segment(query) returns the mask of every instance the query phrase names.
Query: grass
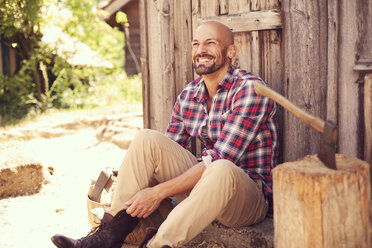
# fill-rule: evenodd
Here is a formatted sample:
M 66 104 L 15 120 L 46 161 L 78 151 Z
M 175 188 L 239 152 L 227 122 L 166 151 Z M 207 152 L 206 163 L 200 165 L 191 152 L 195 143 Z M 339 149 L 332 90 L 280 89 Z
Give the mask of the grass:
M 142 86 L 141 75 L 137 75 L 132 77 L 128 77 L 123 73 L 117 73 L 107 76 L 103 76 L 95 81 L 90 83 L 90 87 L 83 90 L 76 91 L 70 90 L 65 91 L 62 99 L 61 108 L 50 108 L 41 113 L 37 110 L 32 110 L 22 119 L 11 122 L 0 128 L 0 130 L 7 130 L 12 128 L 25 126 L 32 122 L 33 122 L 66 118 L 83 117 L 109 115 L 132 112 L 142 112 Z

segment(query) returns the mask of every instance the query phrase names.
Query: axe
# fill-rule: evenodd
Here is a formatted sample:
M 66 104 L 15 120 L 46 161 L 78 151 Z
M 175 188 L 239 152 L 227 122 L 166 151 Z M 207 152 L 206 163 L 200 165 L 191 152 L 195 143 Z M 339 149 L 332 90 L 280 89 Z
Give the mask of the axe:
M 337 169 L 336 164 L 335 158 L 335 154 L 338 136 L 338 129 L 337 125 L 330 121 L 324 121 L 307 113 L 295 105 L 287 99 L 273 90 L 263 85 L 261 82 L 255 81 L 254 84 L 255 91 L 257 95 L 268 97 L 278 103 L 286 109 L 303 122 L 315 130 L 323 135 L 323 143 L 322 147 L 320 151 L 317 155 L 320 160 L 330 169 Z

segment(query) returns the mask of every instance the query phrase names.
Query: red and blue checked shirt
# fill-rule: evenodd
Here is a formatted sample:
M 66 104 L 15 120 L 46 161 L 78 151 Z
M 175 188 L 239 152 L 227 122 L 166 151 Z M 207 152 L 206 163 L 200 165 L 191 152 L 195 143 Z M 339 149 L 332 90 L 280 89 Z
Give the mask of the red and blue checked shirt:
M 229 70 L 218 86 L 211 105 L 209 114 L 207 108 L 207 93 L 205 84 L 201 76 L 189 84 L 188 84 L 178 97 L 174 107 L 172 116 L 166 132 L 167 136 L 185 148 L 193 136 L 200 139 L 203 145 L 202 157 L 203 161 L 214 161 L 218 159 L 228 159 L 245 171 L 253 179 L 261 179 L 263 183 L 263 192 L 266 198 L 272 198 L 272 186 L 271 169 L 277 164 L 278 148 L 278 129 L 275 114 L 275 103 L 268 98 L 257 95 L 254 90 L 254 81 L 259 81 L 265 84 L 263 80 L 245 71 L 230 66 Z

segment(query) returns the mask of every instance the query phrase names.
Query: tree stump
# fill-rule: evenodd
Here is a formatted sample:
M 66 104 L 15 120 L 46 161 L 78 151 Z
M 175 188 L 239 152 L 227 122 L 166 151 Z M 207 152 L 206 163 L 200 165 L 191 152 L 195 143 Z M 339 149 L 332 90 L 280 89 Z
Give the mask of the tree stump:
M 285 247 L 325 247 L 372 247 L 371 237 L 372 233 L 371 222 L 371 193 L 369 165 L 364 161 L 337 153 L 336 160 L 338 170 L 332 170 L 325 167 L 315 154 L 296 161 L 284 163 L 273 169 L 274 230 L 274 246 L 278 248 Z

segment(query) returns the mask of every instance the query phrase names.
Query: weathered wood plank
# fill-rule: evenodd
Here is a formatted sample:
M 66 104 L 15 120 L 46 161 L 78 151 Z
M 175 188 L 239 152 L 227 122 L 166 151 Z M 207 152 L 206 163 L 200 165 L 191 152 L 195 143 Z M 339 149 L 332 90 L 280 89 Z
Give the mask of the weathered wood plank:
M 158 113 L 159 109 L 163 108 L 161 100 L 157 94 L 158 92 L 162 92 L 162 80 L 160 70 L 161 72 L 160 64 L 161 64 L 158 60 L 162 57 L 160 49 L 161 45 L 159 37 L 161 33 L 158 14 L 153 1 L 147 1 L 148 25 L 149 34 L 148 32 L 149 54 L 149 69 L 150 83 L 148 91 L 149 91 L 149 107 L 150 117 L 149 115 L 151 125 L 150 126 L 151 129 L 159 130 L 159 126 L 160 128 L 159 119 L 163 116 Z M 157 60 L 157 63 L 152 62 Z M 153 83 L 157 81 L 159 83 Z M 159 118 L 154 118 L 157 116 Z
M 256 75 L 261 75 L 261 63 L 260 44 L 260 39 L 259 32 L 257 31 L 252 31 L 251 34 L 252 43 L 251 44 L 251 57 L 252 63 L 251 61 L 252 68 L 252 72 Z
M 246 12 L 250 12 L 250 4 L 251 0 L 238 0 L 232 1 L 230 0 L 228 4 L 228 11 L 229 15 L 237 14 L 239 13 Z
M 160 131 L 165 132 L 171 116 L 173 106 L 176 99 L 175 87 L 174 66 L 174 61 L 175 57 L 174 50 L 174 1 L 170 0 L 162 0 L 161 11 L 161 39 L 162 66 L 161 70 L 162 76 L 162 88 L 160 92 L 162 92 L 161 96 L 162 102 L 162 113 L 161 122 Z
M 148 36 L 148 21 L 147 4 L 147 0 L 140 0 L 139 7 L 140 24 L 141 56 L 141 61 L 142 83 L 142 89 L 143 111 L 143 124 L 144 128 L 151 128 L 150 115 L 150 94 L 149 90 L 150 86 L 149 67 L 149 60 L 148 47 L 149 43 Z
M 372 70 L 372 59 L 359 59 L 355 66 L 353 68 L 354 71 L 365 72 L 371 72 Z
M 187 84 L 193 80 L 193 74 L 191 49 L 192 31 L 192 22 L 191 5 L 191 1 L 174 1 L 175 19 L 174 23 L 175 37 L 175 47 L 174 45 L 175 53 L 175 92 L 177 96 Z
M 337 123 L 337 116 L 338 90 L 338 27 L 338 0 L 329 0 L 328 3 L 328 62 L 327 69 L 328 67 L 327 78 L 328 85 L 327 88 L 327 119 Z
M 372 73 L 370 73 L 365 76 L 364 81 L 364 113 L 365 135 L 365 146 L 364 157 L 367 162 L 372 166 Z M 372 174 L 372 169 L 371 172 Z
M 252 41 L 250 33 L 246 32 L 242 33 L 238 33 L 234 34 L 234 44 L 236 45 L 237 49 L 237 54 L 235 58 L 233 60 L 232 64 L 237 67 L 248 71 L 252 71 L 252 56 L 251 45 Z
M 262 66 L 260 75 L 269 85 L 273 89 L 277 92 L 283 95 L 283 69 L 282 46 L 282 34 L 281 30 L 269 30 L 265 31 L 262 31 L 262 43 L 261 47 L 262 61 L 261 66 Z M 279 150 L 279 161 L 282 162 L 283 160 L 283 108 L 277 103 L 277 119 L 279 126 L 279 137 L 280 143 Z
M 320 10 L 326 9 L 326 2 L 318 0 L 316 1 L 284 1 L 283 12 L 284 19 L 283 34 L 285 74 L 285 80 L 284 95 L 297 106 L 311 114 L 322 119 L 326 119 L 326 107 L 327 77 L 326 69 L 327 67 L 327 46 L 322 44 L 327 44 L 327 34 L 321 27 L 327 24 L 326 13 Z M 283 143 L 284 161 L 293 161 L 308 154 L 318 153 L 321 146 L 321 136 L 309 127 L 308 127 L 285 110 L 284 114 Z
M 281 2 L 283 1 L 279 0 L 259 0 L 260 8 L 262 10 L 275 9 L 279 9 L 281 6 Z
M 268 10 L 237 14 L 233 15 L 213 16 L 199 18 L 197 23 L 201 23 L 207 21 L 218 21 L 222 23 L 231 28 L 233 32 L 245 32 L 263 30 L 274 29 L 278 29 L 282 26 L 280 10 L 276 9 Z
M 149 19 L 148 23 L 149 37 L 149 63 L 149 68 L 151 84 L 149 91 L 150 93 L 150 116 L 151 128 L 159 131 L 164 132 L 169 121 L 171 110 L 175 100 L 174 97 L 174 76 L 173 72 L 174 54 L 173 49 L 174 45 L 173 34 L 173 2 L 169 0 L 159 0 L 161 1 L 148 2 L 148 15 Z
M 234 43 L 237 48 L 237 56 L 233 59 L 232 64 L 237 67 L 248 71 L 252 71 L 252 40 L 250 32 L 241 32 L 237 33 L 234 33 Z M 250 1 L 238 0 L 236 1 L 229 1 L 228 9 L 229 15 L 227 16 L 235 15 L 239 14 L 243 12 L 250 12 Z
M 219 0 L 209 0 L 207 1 L 200 1 L 201 18 L 202 17 L 217 16 L 219 13 Z
M 353 71 L 354 64 L 358 49 L 358 28 L 357 21 L 359 10 L 356 1 L 343 0 L 339 2 L 339 27 L 343 27 L 339 29 L 339 48 L 338 50 L 339 54 L 338 71 L 343 73 L 338 79 L 339 89 L 338 110 L 339 138 L 339 153 L 342 153 L 357 157 L 361 157 L 362 148 L 358 138 L 360 132 L 359 128 L 360 123 L 359 96 L 359 87 L 356 83 L 359 77 L 358 73 Z
M 219 3 L 220 9 L 219 13 L 220 15 L 224 15 L 228 14 L 228 0 L 220 0 Z
M 252 31 L 251 34 L 252 44 L 251 42 L 252 48 L 252 72 L 257 75 L 261 75 L 261 59 L 260 48 L 260 36 L 258 31 Z M 257 0 L 251 0 L 251 11 L 258 11 L 260 7 L 260 2 Z M 252 15 L 252 12 L 249 14 Z
M 192 38 L 194 33 L 195 34 L 197 28 L 199 24 L 198 21 L 201 17 L 201 7 L 199 1 L 200 0 L 191 0 L 192 2 Z M 194 71 L 193 77 L 196 78 L 199 76 Z

